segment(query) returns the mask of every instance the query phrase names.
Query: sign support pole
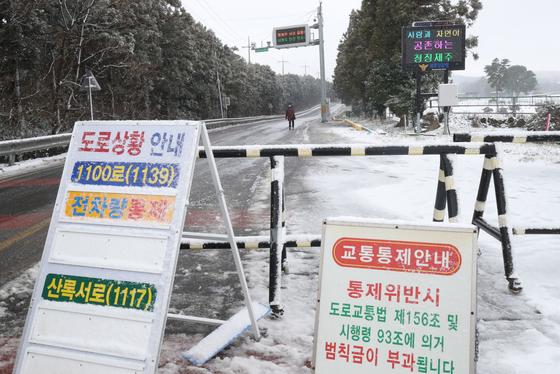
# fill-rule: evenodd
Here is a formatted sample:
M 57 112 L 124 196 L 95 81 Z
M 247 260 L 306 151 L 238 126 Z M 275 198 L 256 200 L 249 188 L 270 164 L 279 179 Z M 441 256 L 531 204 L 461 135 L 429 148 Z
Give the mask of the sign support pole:
M 321 2 L 318 9 L 319 40 L 320 64 L 321 90 L 321 122 L 324 123 L 328 121 L 327 115 L 329 111 L 328 103 L 326 99 L 326 91 L 325 68 L 324 43 L 323 22 L 322 6 L 322 2 Z
M 92 96 L 91 81 L 91 77 L 88 76 L 88 91 L 90 106 L 90 112 L 92 122 L 94 120 L 93 113 Z
M 449 115 L 450 107 L 448 106 L 444 106 L 444 135 L 450 135 L 449 120 Z M 444 84 L 448 84 L 449 82 L 449 70 L 445 70 L 444 73 Z
M 415 133 L 418 134 L 421 132 L 421 126 L 420 122 L 421 118 L 421 110 L 422 112 L 421 105 L 422 107 L 421 98 L 421 72 L 417 71 L 415 75 L 416 77 L 416 119 L 414 129 L 415 127 Z
M 223 187 L 222 187 L 218 173 L 208 134 L 205 123 L 201 127 L 201 136 L 206 155 L 209 162 L 212 179 L 214 184 L 219 202 L 220 208 L 234 260 L 239 278 L 252 327 L 254 336 L 256 340 L 260 340 L 260 334 L 255 313 L 249 292 L 248 287 L 235 238 L 234 233 L 226 203 Z

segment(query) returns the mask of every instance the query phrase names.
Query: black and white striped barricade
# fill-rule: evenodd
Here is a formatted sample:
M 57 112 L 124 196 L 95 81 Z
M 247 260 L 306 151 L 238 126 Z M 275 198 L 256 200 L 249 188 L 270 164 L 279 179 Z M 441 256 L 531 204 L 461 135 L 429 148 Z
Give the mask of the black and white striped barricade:
M 499 142 L 506 143 L 516 143 L 520 144 L 525 143 L 560 143 L 560 132 L 532 131 L 526 131 L 524 132 L 519 132 L 507 134 L 503 134 L 473 133 L 469 134 L 465 133 L 460 133 L 454 134 L 453 138 L 454 142 L 458 142 L 462 143 L 466 142 L 489 143 Z
M 285 233 L 285 222 L 283 222 L 284 192 L 284 156 L 274 156 L 270 157 L 271 169 L 271 206 L 270 229 L 270 261 L 269 284 L 269 304 L 271 308 L 273 316 L 280 317 L 283 313 L 283 308 L 281 304 L 281 276 L 285 253 L 284 241 Z
M 225 235 L 216 235 L 215 241 L 209 241 L 202 239 L 195 239 L 191 236 L 182 238 L 181 245 L 182 250 L 224 249 L 231 249 L 230 245 Z M 291 248 L 321 248 L 321 237 L 317 235 L 310 235 L 304 234 L 302 235 L 289 235 L 285 236 L 284 247 Z M 256 250 L 265 249 L 270 249 L 270 236 L 235 236 L 238 249 Z
M 525 131 L 506 134 L 495 133 L 491 134 L 486 133 L 454 134 L 453 138 L 454 142 L 481 142 L 492 143 L 496 142 L 521 144 L 532 143 L 543 143 L 560 144 L 560 132 L 548 132 L 544 131 L 534 132 Z M 489 185 L 492 174 L 498 174 L 498 179 L 502 182 L 497 184 L 503 189 L 503 174 L 497 157 L 494 162 L 486 156 L 484 168 L 481 179 L 481 183 L 473 220 L 477 219 L 480 224 L 487 227 L 487 231 L 491 231 L 490 235 L 496 237 L 498 232 L 504 231 L 502 225 L 505 221 L 505 214 L 503 217 L 499 230 L 492 227 L 482 219 L 483 212 Z M 513 227 L 512 230 L 513 235 L 560 235 L 560 225 L 557 227 Z M 505 195 L 502 199 L 497 199 L 499 213 L 501 217 L 500 211 L 505 212 Z M 505 242 L 501 242 L 503 246 L 507 246 L 509 241 L 509 235 Z M 495 169 L 493 165 L 495 163 L 499 164 Z
M 493 237 L 501 242 L 504 264 L 505 275 L 509 282 L 509 287 L 512 292 L 517 293 L 522 290 L 522 286 L 514 271 L 514 263 L 510 232 L 507 217 L 507 202 L 503 174 L 499 159 L 497 155 L 485 155 L 483 167 L 472 220 L 472 223 Z M 494 178 L 494 183 L 499 227 L 494 227 L 483 218 L 484 211 L 492 177 Z
M 272 280 L 269 289 L 269 300 L 274 302 L 279 300 L 278 291 L 281 283 L 281 275 L 280 264 L 286 264 L 285 255 L 278 259 L 281 234 L 277 222 L 282 222 L 282 226 L 285 231 L 285 212 L 279 217 L 278 211 L 284 211 L 284 206 L 280 207 L 283 193 L 283 162 L 279 161 L 279 156 L 304 158 L 309 157 L 364 156 L 391 156 L 408 155 L 412 156 L 431 155 L 439 155 L 442 174 L 437 188 L 442 191 L 436 199 L 436 209 L 434 213 L 434 221 L 443 220 L 445 206 L 447 205 L 449 221 L 455 221 L 458 213 L 457 195 L 453 181 L 453 167 L 448 155 L 482 155 L 496 158 L 496 150 L 494 144 L 425 144 L 421 146 L 395 145 L 374 145 L 358 144 L 324 145 L 303 144 L 285 145 L 224 146 L 212 147 L 214 158 L 252 158 L 267 157 L 271 159 L 271 167 L 277 170 L 282 169 L 273 173 L 275 176 L 271 183 L 271 228 L 270 241 L 266 243 L 264 238 L 257 244 L 260 248 L 277 245 L 271 252 L 270 275 Z M 510 289 L 517 292 L 521 289 L 519 279 L 513 274 L 513 263 L 510 243 L 504 247 L 504 265 Z M 184 248 L 194 245 L 205 248 L 215 248 L 219 243 L 206 242 L 191 243 L 184 241 Z M 246 247 L 247 242 L 241 237 L 237 237 L 241 249 Z M 285 247 L 293 247 L 288 236 L 281 252 L 285 253 Z M 199 158 L 206 158 L 206 152 L 199 147 Z
M 560 228 L 544 228 L 546 227 L 538 228 L 529 228 L 518 226 L 517 227 L 513 227 L 513 234 L 516 235 L 529 235 L 533 234 L 540 235 L 560 235 Z

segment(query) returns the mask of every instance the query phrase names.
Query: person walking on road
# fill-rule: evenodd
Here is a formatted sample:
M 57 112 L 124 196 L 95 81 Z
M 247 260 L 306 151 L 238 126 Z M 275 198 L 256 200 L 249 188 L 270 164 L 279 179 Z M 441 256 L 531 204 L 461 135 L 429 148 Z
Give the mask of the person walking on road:
M 289 129 L 294 129 L 295 121 L 296 118 L 295 113 L 294 106 L 293 108 L 292 104 L 289 104 L 286 113 L 285 118 L 288 120 L 289 124 Z

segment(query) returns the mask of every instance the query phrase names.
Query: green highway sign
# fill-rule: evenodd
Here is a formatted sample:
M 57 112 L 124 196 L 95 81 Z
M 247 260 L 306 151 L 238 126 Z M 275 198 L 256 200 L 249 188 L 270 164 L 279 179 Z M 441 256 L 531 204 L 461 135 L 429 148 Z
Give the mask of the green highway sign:
M 257 52 L 268 52 L 269 48 L 267 47 L 263 47 L 259 48 L 255 48 L 255 50 L 254 48 L 255 52 L 259 53 Z

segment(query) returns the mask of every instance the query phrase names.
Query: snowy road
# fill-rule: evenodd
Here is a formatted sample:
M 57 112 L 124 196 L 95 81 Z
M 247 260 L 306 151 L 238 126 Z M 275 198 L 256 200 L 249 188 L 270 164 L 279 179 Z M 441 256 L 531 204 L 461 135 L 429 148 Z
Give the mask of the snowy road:
M 478 299 L 480 340 L 479 374 L 533 373 L 556 374 L 560 353 L 560 239 L 552 237 L 515 237 L 514 242 L 517 269 L 526 289 L 522 295 L 512 296 L 507 290 L 498 242 L 482 233 L 480 240 Z M 431 221 L 438 173 L 438 159 L 434 156 L 393 156 L 389 157 L 286 159 L 286 188 L 288 234 L 310 233 L 319 235 L 322 217 L 349 215 Z M 319 255 L 319 249 L 298 249 L 289 252 L 290 273 L 284 278 L 282 297 L 287 312 L 282 320 L 267 320 L 262 323 L 268 333 L 258 344 L 246 336 L 202 368 L 194 368 L 177 356 L 194 344 L 209 330 L 198 325 L 174 322 L 168 323 L 160 367 L 160 373 L 311 373 L 310 365 Z M 560 198 L 560 148 L 555 146 L 511 145 L 504 148 L 504 165 L 510 208 L 510 221 L 515 224 L 559 224 Z M 213 318 L 226 318 L 241 306 L 242 299 L 230 255 L 226 250 L 181 251 L 171 306 L 172 310 Z M 212 132 L 211 139 L 214 145 L 303 143 L 363 143 L 386 144 L 418 143 L 424 140 L 392 133 L 393 129 L 385 128 L 389 135 L 369 134 L 336 124 L 320 124 L 316 115 L 296 120 L 296 131 L 288 132 L 285 122 L 253 126 L 244 126 Z M 269 160 L 228 159 L 217 161 L 236 233 L 240 235 L 266 234 L 269 221 Z M 9 372 L 25 316 L 23 306 L 27 303 L 36 271 L 33 260 L 27 265 L 32 268 L 8 284 L 0 285 L 0 373 Z M 188 230 L 216 230 L 218 211 L 210 184 L 206 161 L 199 160 L 197 166 L 187 221 Z M 470 221 L 482 165 L 481 156 L 455 156 L 455 174 L 461 209 L 460 222 Z M 268 300 L 268 251 L 243 252 L 244 263 L 253 297 L 262 303 Z M 497 221 L 492 198 L 484 215 L 492 222 Z M 431 143 L 450 140 L 430 138 Z

